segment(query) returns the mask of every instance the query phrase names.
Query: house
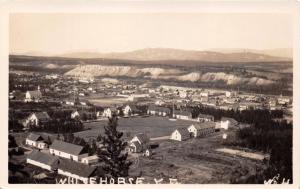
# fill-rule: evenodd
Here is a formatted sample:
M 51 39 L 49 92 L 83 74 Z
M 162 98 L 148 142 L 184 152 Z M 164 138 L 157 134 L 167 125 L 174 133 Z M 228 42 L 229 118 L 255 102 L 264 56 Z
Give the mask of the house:
M 224 130 L 228 130 L 229 127 L 237 126 L 238 124 L 238 123 L 235 119 L 231 118 L 223 117 L 221 119 L 221 128 L 226 129 Z
M 204 123 L 200 123 L 192 124 L 192 125 L 188 127 L 188 130 L 191 135 L 192 136 L 196 138 L 197 137 L 205 136 L 209 134 L 214 133 L 215 129 L 215 122 L 202 122 Z
M 105 108 L 102 115 L 104 117 L 111 118 L 113 114 L 114 113 L 118 113 L 118 112 L 117 108 L 113 107 L 109 108 Z
M 79 118 L 80 118 L 80 115 L 78 111 L 76 111 L 78 110 L 74 111 L 71 113 L 71 117 L 72 119 Z
M 140 133 L 136 135 L 130 140 L 129 145 L 129 151 L 132 152 L 138 153 L 143 151 L 149 148 L 149 143 L 150 139 L 149 138 L 146 134 L 142 133 Z
M 146 144 L 150 141 L 149 137 L 145 134 L 144 133 L 140 133 L 136 135 L 131 139 L 130 143 L 135 142 L 135 141 L 142 145 Z
M 173 140 L 182 141 L 186 140 L 190 138 L 190 134 L 187 128 L 180 128 L 176 129 L 176 130 L 172 132 L 170 139 Z
M 197 118 L 197 119 L 199 122 L 203 122 L 214 121 L 214 116 L 206 114 L 199 114 Z
M 95 173 L 97 169 L 98 168 L 94 166 L 90 166 L 85 164 L 72 161 L 65 159 L 61 159 L 60 158 L 59 163 L 57 170 L 57 173 L 71 178 L 76 179 L 86 184 L 90 183 L 89 182 L 89 178 L 95 176 Z
M 32 124 L 32 125 L 39 126 L 43 125 L 45 123 L 50 121 L 51 119 L 47 112 L 36 112 L 31 114 L 30 113 L 29 117 L 24 120 L 23 125 L 25 127 L 27 127 Z
M 40 88 L 38 85 L 38 90 L 32 91 L 28 91 L 26 92 L 24 101 L 27 102 L 40 102 L 42 99 L 42 94 L 40 90 Z
M 152 115 L 166 116 L 170 114 L 171 112 L 172 111 L 168 108 L 165 107 L 153 106 L 154 105 L 148 107 L 147 114 Z
M 187 111 L 182 111 L 174 110 L 173 113 L 173 117 L 177 119 L 188 120 L 192 118 L 192 116 L 191 112 Z
M 135 141 L 130 143 L 127 151 L 135 153 L 139 153 L 142 152 L 143 148 L 141 144 L 139 142 Z
M 37 150 L 34 150 L 27 156 L 26 161 L 29 165 L 30 164 L 34 165 L 47 170 L 52 171 L 57 169 L 57 164 L 59 159 L 57 156 L 53 156 L 49 154 L 41 152 Z
M 40 135 L 34 133 L 30 133 L 27 137 L 25 141 L 26 145 L 27 145 L 38 148 L 39 149 L 44 149 L 48 147 L 48 146 L 44 141 L 43 137 Z
M 86 150 L 83 146 L 73 144 L 58 140 L 54 140 L 54 141 L 50 147 L 49 148 L 49 152 L 54 155 L 69 159 L 76 161 L 81 161 L 82 158 L 87 157 L 88 157 L 88 154 Z
M 99 157 L 96 155 L 91 156 L 85 157 L 81 159 L 81 162 L 88 165 L 94 164 L 99 162 Z
M 140 113 L 140 110 L 134 105 L 127 105 L 123 108 L 123 112 L 125 116 L 128 116 Z

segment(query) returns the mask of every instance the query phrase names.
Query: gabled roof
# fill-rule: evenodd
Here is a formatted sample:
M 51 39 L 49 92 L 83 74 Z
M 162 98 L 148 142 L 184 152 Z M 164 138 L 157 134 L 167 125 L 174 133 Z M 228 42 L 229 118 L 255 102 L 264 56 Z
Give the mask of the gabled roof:
M 96 168 L 97 167 L 91 166 L 89 166 L 84 164 L 69 160 L 65 159 L 60 159 L 58 165 L 58 169 L 63 170 L 63 171 L 71 173 L 85 178 L 91 177 L 94 172 L 95 172 Z
M 142 147 L 139 142 L 135 141 L 133 142 L 132 142 L 130 146 L 135 146 L 136 147 L 136 151 L 141 151 L 142 149 Z
M 50 148 L 60 151 L 70 154 L 74 155 L 78 155 L 82 154 L 82 152 L 84 148 L 83 146 L 73 144 L 58 140 L 55 140 L 49 148 Z
M 190 135 L 190 134 L 187 128 L 183 127 L 185 128 L 179 128 L 174 131 L 175 133 L 176 130 L 180 133 L 182 137 L 189 137 Z
M 51 155 L 46 153 L 41 152 L 37 150 L 33 150 L 27 157 L 29 159 L 45 164 L 51 166 L 56 166 L 59 158 L 56 156 Z
M 40 121 L 46 121 L 50 120 L 50 117 L 47 112 L 36 112 L 32 114 L 36 114 L 35 115 L 39 120 Z
M 38 90 L 34 90 L 36 91 L 27 91 L 27 93 L 29 93 L 32 99 L 33 98 L 40 98 L 42 95 L 40 91 Z
M 215 122 L 204 122 L 202 123 L 198 123 L 192 125 L 198 130 L 209 128 L 215 128 Z
M 142 133 L 137 134 L 136 136 L 142 144 L 144 144 L 148 142 L 149 142 L 149 138 L 146 134 Z
M 163 107 L 151 105 L 151 106 L 148 107 L 148 110 L 152 111 L 165 112 L 170 112 L 170 109 L 166 107 Z
M 33 141 L 43 140 L 43 137 L 40 135 L 34 133 L 30 133 L 27 137 L 26 139 Z

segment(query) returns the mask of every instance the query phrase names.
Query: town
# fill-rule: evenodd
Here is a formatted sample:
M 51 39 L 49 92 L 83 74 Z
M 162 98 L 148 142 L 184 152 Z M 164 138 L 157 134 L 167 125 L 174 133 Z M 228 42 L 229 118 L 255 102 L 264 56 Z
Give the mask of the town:
M 86 183 L 101 170 L 101 162 L 96 152 L 100 145 L 99 136 L 104 134 L 104 127 L 113 115 L 118 115 L 118 129 L 124 134 L 123 138 L 127 143 L 126 151 L 129 160 L 133 162 L 129 174 L 133 176 L 143 176 L 146 180 L 150 180 L 160 175 L 164 178 L 176 179 L 181 183 L 210 183 L 216 181 L 211 177 L 218 175 L 219 183 L 233 183 L 234 179 L 224 172 L 235 170 L 235 174 L 241 176 L 248 175 L 249 177 L 257 174 L 257 169 L 265 170 L 266 163 L 270 158 L 270 154 L 265 152 L 235 145 L 236 134 L 243 129 L 252 128 L 257 122 L 249 119 L 254 114 L 268 115 L 274 123 L 292 124 L 292 97 L 288 96 L 251 93 L 237 90 L 225 90 L 214 88 L 195 88 L 180 86 L 164 85 L 152 80 L 146 82 L 133 79 L 120 80 L 108 77 L 84 78 L 60 74 L 35 72 L 30 74 L 20 71 L 11 70 L 9 77 L 9 140 L 10 164 L 14 169 L 10 174 L 10 182 L 31 182 L 15 173 L 21 170 L 27 174 L 37 182 L 46 183 L 52 183 L 58 178 L 70 177 Z M 208 167 L 204 166 L 207 161 Z M 236 171 L 238 165 L 240 169 Z

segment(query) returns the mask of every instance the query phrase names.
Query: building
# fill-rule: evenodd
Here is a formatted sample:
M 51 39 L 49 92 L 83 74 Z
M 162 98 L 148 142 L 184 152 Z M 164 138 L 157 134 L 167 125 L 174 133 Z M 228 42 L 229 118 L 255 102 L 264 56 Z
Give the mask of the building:
M 117 108 L 113 107 L 109 108 L 105 108 L 102 115 L 104 117 L 111 118 L 113 114 L 113 113 L 117 113 L 118 115 L 118 111 Z
M 229 127 L 234 127 L 238 125 L 238 123 L 235 119 L 231 118 L 223 117 L 221 119 L 221 123 L 220 127 L 226 130 L 228 130 Z
M 57 169 L 57 164 L 59 159 L 57 156 L 53 156 L 49 154 L 41 152 L 37 150 L 34 150 L 27 156 L 26 161 L 29 165 L 30 164 L 34 165 L 47 170 L 52 171 Z
M 173 113 L 173 117 L 177 119 L 188 120 L 192 119 L 192 116 L 191 112 L 187 111 L 182 111 L 174 110 Z
M 88 154 L 85 148 L 82 146 L 77 145 L 73 144 L 58 140 L 54 140 L 54 141 L 50 147 L 49 146 L 49 150 L 50 154 L 51 154 L 65 158 L 76 161 L 81 161 L 82 158 L 87 157 L 88 157 Z
M 89 178 L 94 176 L 97 169 L 95 166 L 90 166 L 85 164 L 72 161 L 65 159 L 60 159 L 59 162 L 58 168 L 57 170 L 58 174 L 66 176 L 71 178 L 76 179 L 86 184 L 90 183 L 89 182 Z
M 139 153 L 142 152 L 143 148 L 141 144 L 139 142 L 135 141 L 134 142 L 130 142 L 129 147 L 128 145 L 128 150 L 127 151 L 135 153 Z
M 38 90 L 32 91 L 28 91 L 26 92 L 24 101 L 27 102 L 40 102 L 42 99 L 42 94 L 40 90 L 40 88 L 38 85 Z
M 34 133 L 30 133 L 27 137 L 25 141 L 25 144 L 39 149 L 44 149 L 48 147 L 48 144 L 45 143 L 43 137 L 40 135 Z
M 29 117 L 26 117 L 28 118 L 24 120 L 23 125 L 24 127 L 28 127 L 30 125 L 40 126 L 47 122 L 49 122 L 51 119 L 47 112 L 36 112 L 31 114 L 30 113 Z
M 200 123 L 192 124 L 192 125 L 188 127 L 188 130 L 191 136 L 196 137 L 194 138 L 199 137 L 205 136 L 207 135 L 215 132 L 215 122 L 202 122 L 204 123 Z
M 176 130 L 172 132 L 170 139 L 173 140 L 181 141 L 188 140 L 190 138 L 190 134 L 187 128 L 180 128 L 176 129 Z
M 80 115 L 78 111 L 76 111 L 78 110 L 74 111 L 71 113 L 71 117 L 72 119 L 79 118 L 80 118 Z
M 147 114 L 151 115 L 155 115 L 164 116 L 170 115 L 171 111 L 169 108 L 156 106 L 155 106 L 152 105 L 148 107 Z
M 140 133 L 136 135 L 131 139 L 130 143 L 131 141 L 131 143 L 136 141 L 137 142 L 141 144 L 141 145 L 146 144 L 150 141 L 149 137 L 145 134 L 144 133 Z
M 206 114 L 199 114 L 197 118 L 197 119 L 199 122 L 203 122 L 214 121 L 214 116 Z
M 126 105 L 123 109 L 124 116 L 126 116 L 135 115 L 140 113 L 140 110 L 134 105 Z
M 99 162 L 99 157 L 96 155 L 91 156 L 85 157 L 81 159 L 81 162 L 88 165 L 95 164 Z

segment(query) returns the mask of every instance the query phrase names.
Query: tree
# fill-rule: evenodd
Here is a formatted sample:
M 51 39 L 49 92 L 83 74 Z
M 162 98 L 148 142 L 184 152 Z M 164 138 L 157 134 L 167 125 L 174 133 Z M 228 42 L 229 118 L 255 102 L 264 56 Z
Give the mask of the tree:
M 103 169 L 107 178 L 114 179 L 115 181 L 120 177 L 127 177 L 128 175 L 128 171 L 131 164 L 131 162 L 127 160 L 128 153 L 124 153 L 125 148 L 127 145 L 127 143 L 122 141 L 122 139 L 123 133 L 116 130 L 118 125 L 117 123 L 118 119 L 116 115 L 114 115 L 110 118 L 107 126 L 105 126 L 105 135 L 99 137 L 102 144 L 102 146 L 98 149 L 98 153 L 99 159 L 103 161 L 104 162 Z

